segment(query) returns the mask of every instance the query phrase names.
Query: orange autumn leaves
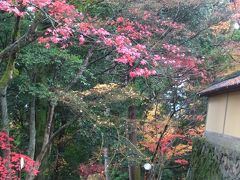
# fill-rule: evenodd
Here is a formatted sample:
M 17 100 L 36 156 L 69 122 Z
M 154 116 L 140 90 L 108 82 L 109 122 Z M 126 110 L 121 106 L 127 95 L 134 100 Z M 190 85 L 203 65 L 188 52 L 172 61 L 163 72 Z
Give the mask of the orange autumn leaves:
M 238 22 L 239 24 L 240 18 L 240 0 L 231 0 L 229 4 L 228 3 L 226 7 L 232 14 L 232 16 L 228 19 L 224 21 L 221 21 L 214 25 L 209 28 L 212 30 L 213 35 L 216 35 L 230 33 L 233 28 L 232 26 L 233 22 Z
M 190 153 L 192 149 L 192 143 L 191 138 L 195 136 L 201 136 L 203 133 L 203 127 L 199 127 L 194 129 L 192 128 L 184 132 L 178 128 L 177 123 L 173 121 L 166 117 L 160 121 L 156 119 L 160 114 L 155 105 L 151 110 L 147 112 L 147 121 L 141 128 L 143 139 L 140 143 L 146 151 L 147 149 L 151 154 L 155 153 L 158 142 L 160 139 L 160 146 L 158 149 L 157 153 L 169 160 L 174 160 L 175 163 L 182 165 L 187 165 L 188 161 L 184 159 L 184 156 Z M 201 121 L 198 119 L 202 119 L 198 115 L 196 121 Z M 164 134 L 161 139 L 161 134 L 165 131 L 166 130 Z

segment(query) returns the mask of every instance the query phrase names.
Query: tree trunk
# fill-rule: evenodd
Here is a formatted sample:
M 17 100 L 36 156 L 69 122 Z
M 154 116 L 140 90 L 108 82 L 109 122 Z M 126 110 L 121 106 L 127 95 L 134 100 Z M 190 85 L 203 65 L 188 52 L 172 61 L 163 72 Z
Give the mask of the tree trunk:
M 6 48 L 1 51 L 0 52 L 0 63 L 4 62 L 2 61 L 6 62 L 9 57 L 13 54 L 15 54 L 24 47 L 32 42 L 37 39 L 37 37 L 41 36 L 43 34 L 41 33 L 37 33 L 37 28 L 39 24 L 39 22 L 41 22 L 43 17 L 42 17 L 41 13 L 38 13 L 35 17 L 35 18 L 32 22 L 25 34 L 18 39 L 19 40 L 14 41 L 16 38 L 17 37 L 12 37 L 13 41 L 12 42 L 12 44 L 8 45 Z M 18 34 L 17 32 L 13 32 L 13 35 L 17 35 Z
M 3 87 L 0 91 L 1 91 L 1 105 L 2 121 L 2 130 L 6 132 L 7 133 L 9 133 L 9 123 L 8 114 L 7 99 L 7 86 Z
M 131 143 L 135 145 L 137 145 L 136 128 L 137 130 L 136 115 L 136 107 L 134 106 L 129 106 L 128 111 L 128 117 L 127 128 L 127 132 L 128 138 Z M 139 180 L 140 178 L 140 169 L 139 165 L 136 164 L 136 162 L 129 162 L 128 168 L 129 172 L 129 180 Z
M 47 121 L 45 130 L 44 135 L 44 137 L 41 150 L 36 159 L 37 162 L 39 162 L 39 168 L 41 165 L 41 163 L 45 156 L 50 146 L 49 142 L 51 134 L 51 129 L 53 122 L 54 118 L 52 117 L 54 117 L 54 113 L 56 105 L 57 104 L 51 103 L 50 102 L 49 108 Z M 26 180 L 33 180 L 35 177 L 34 176 L 29 174 L 26 178 Z
M 53 119 L 55 108 L 55 104 L 50 104 L 48 113 L 48 117 L 46 126 L 44 136 L 42 147 L 42 148 L 39 155 L 37 156 L 40 157 L 41 153 L 45 151 L 44 150 L 49 141 L 51 133 L 52 123 L 53 123 Z M 42 158 L 41 159 L 42 161 Z
M 54 168 L 53 180 L 54 179 L 59 179 L 61 176 L 62 164 L 63 158 L 64 160 L 63 156 L 65 149 L 65 137 L 64 139 L 65 134 L 65 130 L 61 130 L 63 131 L 58 135 L 57 148 L 57 153 L 56 158 L 55 160 L 56 164 Z M 65 109 L 61 108 L 60 107 L 59 112 L 61 116 L 61 127 L 62 127 L 67 124 L 67 122 L 68 114 L 63 110 Z
M 104 154 L 104 160 L 105 174 L 105 178 L 106 180 L 110 180 L 109 175 L 108 168 L 109 170 L 109 161 L 108 152 L 108 148 L 104 148 L 103 150 Z
M 36 100 L 34 96 L 30 105 L 30 111 L 29 128 L 29 134 L 30 138 L 29 139 L 28 152 L 29 158 L 30 156 L 33 160 L 34 158 L 35 153 L 36 139 L 36 125 L 35 127 L 36 121 Z
M 1 101 L 1 106 L 2 120 L 1 124 L 2 128 L 2 130 L 8 134 L 9 136 L 9 122 L 8 115 L 7 98 L 7 86 L 6 86 L 2 88 L 1 89 L 1 99 L 0 97 Z M 4 150 L 3 153 L 3 158 L 7 160 L 5 164 L 5 168 L 8 170 L 10 170 L 9 163 L 10 165 L 10 155 L 11 151 L 9 150 Z M 11 178 L 11 174 L 10 171 L 7 179 L 9 180 L 13 179 Z

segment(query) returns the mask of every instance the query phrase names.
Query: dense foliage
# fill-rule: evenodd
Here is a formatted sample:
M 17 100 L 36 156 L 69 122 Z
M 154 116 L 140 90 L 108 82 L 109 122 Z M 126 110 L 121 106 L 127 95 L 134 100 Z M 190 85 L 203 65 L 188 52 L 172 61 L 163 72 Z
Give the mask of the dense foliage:
M 104 176 L 114 179 L 123 179 L 144 177 L 154 179 L 179 179 L 187 176 L 192 145 L 192 138 L 203 134 L 206 106 L 206 101 L 198 97 L 197 93 L 201 88 L 226 71 L 235 61 L 236 54 L 231 53 L 230 49 L 234 49 L 239 40 L 239 32 L 231 29 L 231 24 L 236 16 L 232 17 L 233 13 L 237 14 L 229 2 L 207 1 L 183 1 L 177 0 L 173 2 L 163 1 L 159 2 L 151 0 L 147 3 L 131 1 L 122 2 L 89 0 L 80 1 L 24 0 L 2 0 L 0 4 L 0 61 L 1 125 L 4 137 L 8 138 L 9 134 L 14 137 L 17 148 L 29 156 L 15 153 L 12 149 L 2 149 L 2 159 L 14 164 L 0 163 L 0 171 L 6 171 L 6 167 L 10 165 L 10 172 L 15 177 L 19 171 L 19 158 L 23 157 L 26 162 L 24 179 L 73 179 L 86 178 L 91 175 L 99 178 Z M 143 169 L 144 163 L 150 163 L 153 168 L 148 172 Z M 108 149 L 108 154 L 103 154 L 103 149 Z M 7 139 L 0 139 L 1 146 Z M 9 139 L 7 145 L 14 140 Z

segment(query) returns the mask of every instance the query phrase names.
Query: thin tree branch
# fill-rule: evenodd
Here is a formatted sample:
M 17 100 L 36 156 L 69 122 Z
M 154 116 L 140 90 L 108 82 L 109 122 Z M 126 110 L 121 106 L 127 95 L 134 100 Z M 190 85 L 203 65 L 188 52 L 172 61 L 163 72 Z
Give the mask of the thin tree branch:
M 21 37 L 19 39 L 8 46 L 3 50 L 0 53 L 0 64 L 3 61 L 5 61 L 13 54 L 17 53 L 20 49 L 24 47 L 35 40 L 37 37 L 37 33 L 36 31 L 40 21 L 41 21 L 41 15 L 37 15 L 35 19 L 30 26 L 27 32 Z
M 65 89 L 67 91 L 75 84 L 76 84 L 78 80 L 82 75 L 86 68 L 89 62 L 89 59 L 92 57 L 94 48 L 96 47 L 94 46 L 92 46 L 89 50 L 87 55 L 83 62 L 83 65 L 80 67 L 78 72 L 74 79 L 73 79 Z

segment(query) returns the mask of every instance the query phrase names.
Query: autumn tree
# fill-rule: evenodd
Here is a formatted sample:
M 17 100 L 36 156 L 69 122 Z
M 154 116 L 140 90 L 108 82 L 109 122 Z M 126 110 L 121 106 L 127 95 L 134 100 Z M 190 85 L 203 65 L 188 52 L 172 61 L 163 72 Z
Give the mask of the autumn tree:
M 189 100 L 185 97 L 194 93 L 189 92 L 197 82 L 206 82 L 209 78 L 204 58 L 197 53 L 199 49 L 203 50 L 199 42 L 206 43 L 201 33 L 208 33 L 208 23 L 201 24 L 197 32 L 193 31 L 202 21 L 197 20 L 194 22 L 188 19 L 189 8 L 195 16 L 202 13 L 207 17 L 212 15 L 197 11 L 205 3 L 192 3 L 188 6 L 179 2 L 177 7 L 169 3 L 167 7 L 160 6 L 153 11 L 138 11 L 133 4 L 121 4 L 119 10 L 116 5 L 114 11 L 109 17 L 104 11 L 111 12 L 110 4 L 101 4 L 101 2 L 89 1 L 78 2 L 74 1 L 67 2 L 63 1 L 25 1 L 1 1 L 0 6 L 2 22 L 7 28 L 1 34 L 1 48 L 0 57 L 2 78 L 0 82 L 3 92 L 1 97 L 2 119 L 7 131 L 9 126 L 7 103 L 7 88 L 10 97 L 15 106 L 11 105 L 10 112 L 16 112 L 14 117 L 20 121 L 24 130 L 24 124 L 29 118 L 29 134 L 28 153 L 38 161 L 44 170 L 44 158 L 51 153 L 51 147 L 56 144 L 56 155 L 54 170 L 54 177 L 59 178 L 62 160 L 60 154 L 64 152 L 65 143 L 79 131 L 78 127 L 85 132 L 89 130 L 85 123 L 79 123 L 79 119 L 88 119 L 89 115 L 91 100 L 78 98 L 84 90 L 94 87 L 98 83 L 108 83 L 113 82 L 125 86 L 130 83 L 148 97 L 149 104 L 160 103 L 165 105 L 165 114 L 169 115 L 174 114 L 173 120 L 184 113 L 184 118 L 192 119 L 199 115 L 191 109 L 186 110 L 194 99 Z M 221 6 L 217 3 L 208 5 L 207 9 L 212 11 Z M 94 109 L 93 113 L 103 115 L 103 110 Z M 161 140 L 157 140 L 155 144 L 168 138 L 164 136 Z M 7 33 L 9 29 L 13 30 L 11 35 Z M 179 113 L 179 107 L 186 109 Z M 21 101 L 15 102 L 14 96 Z M 78 124 L 74 129 L 72 125 Z M 54 145 L 54 139 L 58 140 Z M 33 179 L 32 175 L 27 179 Z M 93 116 L 95 120 L 99 117 Z M 188 20 L 192 23 L 187 24 Z M 160 152 L 157 148 L 156 153 Z M 87 14 L 79 12 L 80 10 Z M 194 46 L 191 45 L 194 40 Z M 16 77 L 19 71 L 20 75 Z M 76 89 L 77 93 L 72 91 Z

